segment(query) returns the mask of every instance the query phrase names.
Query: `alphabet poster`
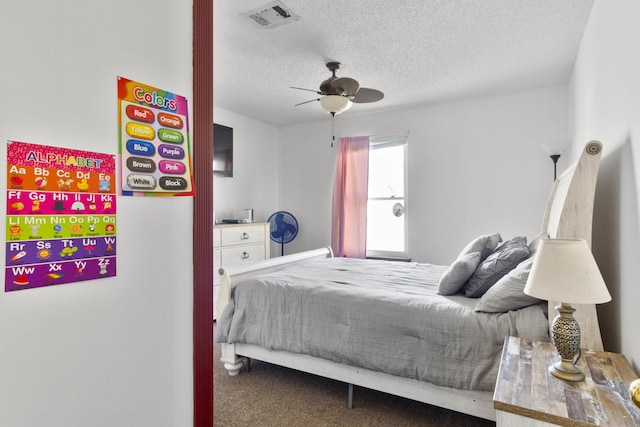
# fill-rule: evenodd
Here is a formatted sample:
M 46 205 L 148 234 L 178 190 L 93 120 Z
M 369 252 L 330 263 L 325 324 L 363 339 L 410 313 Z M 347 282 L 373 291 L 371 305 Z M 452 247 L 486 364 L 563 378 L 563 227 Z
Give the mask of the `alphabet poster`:
M 192 174 L 187 99 L 181 96 L 118 76 L 118 122 L 122 177 L 122 195 L 160 195 L 165 196 L 194 195 Z
M 116 159 L 112 155 L 12 141 L 8 141 L 7 149 L 6 236 L 5 292 L 35 288 L 116 276 Z

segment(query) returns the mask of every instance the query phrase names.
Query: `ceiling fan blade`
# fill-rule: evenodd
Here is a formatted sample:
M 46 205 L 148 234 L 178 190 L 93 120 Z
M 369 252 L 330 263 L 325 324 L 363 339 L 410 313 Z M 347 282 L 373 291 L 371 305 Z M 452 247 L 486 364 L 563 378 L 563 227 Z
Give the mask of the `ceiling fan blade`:
M 359 83 L 355 80 L 351 78 L 345 77 L 340 77 L 333 80 L 330 84 L 332 88 L 339 89 L 339 94 L 346 96 L 353 96 L 358 92 L 359 88 Z
M 315 99 L 314 99 L 299 103 L 294 105 L 295 106 L 297 106 L 312 102 L 317 101 L 318 101 L 321 99 L 319 98 Z
M 297 87 L 289 87 L 291 88 L 301 90 L 310 91 L 318 94 L 322 94 L 322 93 L 316 90 L 309 89 Z
M 363 103 L 376 102 L 384 98 L 384 94 L 380 91 L 375 89 L 365 88 L 360 88 L 351 99 L 352 102 L 357 103 Z

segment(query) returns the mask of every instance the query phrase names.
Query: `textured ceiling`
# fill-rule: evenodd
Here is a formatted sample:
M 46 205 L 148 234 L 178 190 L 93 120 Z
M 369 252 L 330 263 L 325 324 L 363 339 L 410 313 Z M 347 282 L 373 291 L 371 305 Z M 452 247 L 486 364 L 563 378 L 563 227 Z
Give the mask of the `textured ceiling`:
M 368 0 L 280 0 L 301 19 L 271 28 L 263 28 L 242 14 L 268 4 L 272 0 L 214 0 L 214 106 L 278 125 L 324 119 L 328 117 L 317 101 L 295 107 L 293 105 L 318 97 L 314 93 L 289 88 L 295 86 L 317 90 L 321 82 L 331 75 L 325 66 L 326 61 L 339 61 L 343 65 L 336 75 L 356 79 L 361 86 L 381 90 L 386 96 L 377 103 L 357 104 L 343 114 L 349 115 L 414 106 L 492 93 L 567 83 L 594 0 L 406 0 L 390 1 Z

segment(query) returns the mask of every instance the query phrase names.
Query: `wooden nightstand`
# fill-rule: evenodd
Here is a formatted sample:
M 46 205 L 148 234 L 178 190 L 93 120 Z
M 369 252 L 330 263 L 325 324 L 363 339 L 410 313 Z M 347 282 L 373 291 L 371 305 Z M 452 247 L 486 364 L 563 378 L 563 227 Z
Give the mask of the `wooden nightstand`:
M 552 343 L 535 341 L 508 336 L 505 340 L 494 396 L 494 405 L 496 409 L 497 427 L 570 426 L 609 426 L 613 427 L 640 426 L 640 411 L 632 404 L 628 391 L 629 384 L 637 377 L 624 355 L 607 352 L 589 352 L 584 350 L 578 364 L 587 378 L 581 382 L 570 382 L 559 379 L 548 373 L 548 366 L 558 359 L 557 353 Z

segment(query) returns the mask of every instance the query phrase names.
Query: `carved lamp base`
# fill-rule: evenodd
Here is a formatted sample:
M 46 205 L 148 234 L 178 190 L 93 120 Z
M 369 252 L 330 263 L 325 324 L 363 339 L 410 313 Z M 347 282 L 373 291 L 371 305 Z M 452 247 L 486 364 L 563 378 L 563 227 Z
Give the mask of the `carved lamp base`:
M 560 360 L 562 361 L 557 362 L 548 369 L 551 374 L 558 378 L 569 381 L 583 381 L 585 378 L 585 376 L 580 369 L 571 362 Z
M 549 372 L 553 375 L 564 380 L 571 381 L 583 381 L 586 377 L 576 365 L 581 355 L 580 348 L 580 328 L 578 323 L 573 316 L 575 309 L 566 303 L 561 303 L 561 305 L 554 307 L 559 313 L 554 320 L 552 326 L 552 340 L 560 356 L 561 360 L 549 367 Z

